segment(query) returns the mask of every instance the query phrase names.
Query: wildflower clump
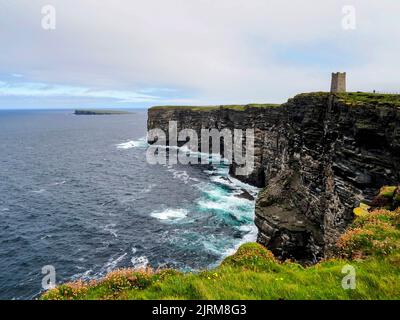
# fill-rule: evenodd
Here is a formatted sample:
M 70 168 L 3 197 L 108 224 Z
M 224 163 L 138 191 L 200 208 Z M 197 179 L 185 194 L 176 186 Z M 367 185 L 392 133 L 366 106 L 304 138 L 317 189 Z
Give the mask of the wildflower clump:
M 144 288 L 151 283 L 151 277 L 153 273 L 152 269 L 148 268 L 142 270 L 126 269 L 119 269 L 111 272 L 99 283 L 108 289 L 114 292 L 125 290 L 129 288 L 133 288 L 140 289 Z
M 400 207 L 394 210 L 380 209 L 375 209 L 369 212 L 358 215 L 352 225 L 340 238 L 337 245 L 341 256 L 345 258 L 356 259 L 365 258 L 369 256 L 382 256 L 387 255 L 399 249 L 400 249 Z
M 86 294 L 89 286 L 96 284 L 93 280 L 89 283 L 86 283 L 81 280 L 77 281 L 71 282 L 63 284 L 55 288 L 50 290 L 45 293 L 44 298 L 48 300 L 78 300 L 82 298 Z

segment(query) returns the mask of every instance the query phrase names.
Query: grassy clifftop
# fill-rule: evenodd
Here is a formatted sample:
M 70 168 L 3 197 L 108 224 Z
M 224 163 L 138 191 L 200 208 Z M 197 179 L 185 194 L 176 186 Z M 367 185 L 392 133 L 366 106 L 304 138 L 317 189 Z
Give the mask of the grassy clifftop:
M 367 104 L 372 105 L 388 105 L 396 107 L 400 107 L 400 94 L 394 94 L 368 93 L 360 92 L 350 92 L 346 93 L 334 93 L 335 96 L 350 106 L 358 106 Z M 245 111 L 251 108 L 274 108 L 282 106 L 282 104 L 248 104 L 244 105 L 226 105 L 204 106 L 155 106 L 150 108 L 150 110 L 171 110 L 175 109 L 197 111 L 227 110 L 241 111 Z M 312 92 L 310 93 L 304 93 L 296 95 L 296 97 L 327 97 L 331 94 L 328 92 Z
M 355 210 L 356 218 L 353 224 L 338 242 L 336 257 L 319 263 L 308 268 L 289 261 L 278 262 L 267 249 L 256 243 L 245 244 L 232 256 L 225 259 L 219 267 L 198 273 L 182 273 L 172 270 L 164 270 L 154 271 L 150 269 L 141 270 L 123 269 L 112 272 L 103 279 L 86 283 L 81 281 L 61 285 L 43 295 L 41 299 L 197 299 L 367 299 L 400 299 L 400 207 L 394 210 L 384 209 L 370 209 L 365 205 Z M 345 265 L 354 266 L 356 274 L 356 289 L 342 289 L 342 280 L 345 275 L 342 271 Z M 400 187 L 397 192 L 385 192 L 389 189 L 382 189 L 380 197 L 389 198 L 397 204 Z
M 281 105 L 279 104 L 249 104 L 245 105 L 229 105 L 207 106 L 155 106 L 149 109 L 152 110 L 165 110 L 178 109 L 182 110 L 199 111 L 203 111 L 224 110 L 245 111 L 249 109 L 250 108 L 273 108 L 278 107 Z
M 336 94 L 338 98 L 344 101 L 348 104 L 354 106 L 365 105 L 365 104 L 377 106 L 387 105 L 399 108 L 400 106 L 400 94 L 386 94 L 374 93 L 352 92 L 347 93 L 342 93 Z

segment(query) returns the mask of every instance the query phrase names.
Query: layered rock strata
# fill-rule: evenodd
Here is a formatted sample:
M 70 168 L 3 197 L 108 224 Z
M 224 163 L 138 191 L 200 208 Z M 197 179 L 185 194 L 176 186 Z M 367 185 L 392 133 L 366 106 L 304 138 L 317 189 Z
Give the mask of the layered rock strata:
M 253 128 L 255 133 L 254 171 L 249 175 L 236 177 L 243 181 L 263 188 L 257 198 L 255 222 L 258 228 L 258 242 L 266 246 L 280 259 L 291 259 L 305 263 L 313 263 L 330 254 L 338 237 L 353 219 L 353 209 L 362 201 L 369 203 L 382 185 L 396 185 L 400 180 L 400 98 L 396 96 L 390 99 L 364 94 L 345 94 L 312 93 L 297 95 L 281 106 L 267 105 L 225 106 L 207 108 L 191 107 L 156 107 L 148 110 L 148 129 L 159 128 L 167 132 L 169 121 L 177 121 L 178 130 L 187 128 L 195 130 L 200 135 L 201 128 L 232 129 L 244 129 Z M 235 164 L 231 164 L 231 171 L 234 175 Z

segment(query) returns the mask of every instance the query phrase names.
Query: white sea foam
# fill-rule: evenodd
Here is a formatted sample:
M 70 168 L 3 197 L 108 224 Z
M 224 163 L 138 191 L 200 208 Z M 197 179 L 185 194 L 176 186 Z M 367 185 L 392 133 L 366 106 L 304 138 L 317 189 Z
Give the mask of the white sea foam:
M 202 171 L 209 175 L 209 182 L 198 182 L 193 186 L 202 191 L 202 196 L 195 201 L 197 208 L 201 211 L 211 212 L 240 231 L 242 236 L 239 239 L 232 236 L 216 235 L 208 235 L 205 237 L 198 235 L 203 239 L 198 239 L 203 246 L 205 250 L 220 257 L 218 263 L 225 257 L 234 253 L 243 243 L 255 241 L 257 236 L 257 229 L 253 222 L 254 218 L 254 208 L 255 200 L 239 197 L 246 191 L 255 198 L 260 189 L 245 183 L 229 175 L 229 167 L 221 163 L 223 159 L 218 155 L 211 155 L 190 151 L 185 147 L 181 147 L 180 150 L 207 159 L 211 162 L 215 163 L 220 161 L 220 164 L 215 164 L 212 169 Z M 187 217 L 188 210 L 184 209 L 168 209 L 151 213 L 151 216 L 163 220 L 179 220 Z M 180 180 L 186 184 L 194 179 L 190 177 L 187 171 L 183 170 L 175 170 L 173 166 L 167 166 L 167 170 L 173 174 L 173 178 Z
M 52 186 L 56 186 L 65 184 L 67 181 L 63 180 L 65 181 L 57 182 L 50 184 Z
M 205 173 L 210 175 L 210 183 L 203 183 L 198 185 L 199 189 L 203 192 L 204 196 L 198 199 L 197 205 L 200 210 L 213 211 L 223 219 L 230 219 L 234 218 L 237 221 L 233 223 L 237 229 L 241 231 L 242 235 L 241 239 L 227 237 L 211 236 L 202 242 L 203 246 L 209 252 L 220 256 L 220 259 L 210 267 L 218 265 L 224 258 L 235 253 L 240 246 L 244 243 L 256 241 L 257 235 L 257 228 L 254 223 L 254 211 L 255 199 L 252 200 L 240 197 L 243 192 L 247 192 L 255 198 L 260 189 L 254 186 L 245 183 L 229 175 L 229 168 L 226 166 L 215 166 L 210 170 L 204 170 Z
M 249 225 L 244 225 L 239 227 L 239 231 L 240 230 L 247 233 L 244 237 L 244 242 L 255 242 L 257 238 L 258 231 L 257 227 L 253 224 Z
M 253 202 L 246 199 L 237 198 L 236 196 L 232 195 L 228 196 L 222 196 L 219 201 L 213 200 L 200 200 L 196 203 L 201 210 L 215 210 L 221 212 L 222 216 L 226 218 L 226 214 L 229 214 L 229 216 L 234 218 L 235 220 L 243 222 L 252 220 L 254 216 L 254 206 Z
M 32 191 L 34 193 L 40 194 L 46 192 L 46 189 L 41 189 Z
M 160 211 L 156 211 L 151 213 L 150 215 L 155 218 L 162 220 L 180 220 L 186 217 L 187 217 L 188 211 L 189 210 L 183 209 L 165 209 L 167 210 Z
M 74 281 L 74 279 L 88 280 L 92 279 L 92 272 L 93 272 L 92 268 L 81 273 L 78 273 L 74 275 L 71 277 Z M 78 266 L 76 268 L 80 270 L 82 270 L 85 268 Z
M 224 244 L 223 246 L 222 241 L 217 241 L 214 236 L 211 236 L 210 239 L 203 241 L 203 245 L 206 250 L 207 251 L 215 254 L 221 256 L 219 255 L 223 255 L 226 250 L 224 247 Z
M 160 149 L 175 150 L 179 150 L 179 152 L 183 154 L 186 153 L 189 157 L 198 158 L 200 163 L 204 164 L 205 163 L 221 164 L 224 163 L 228 164 L 227 162 L 221 155 L 213 153 L 206 153 L 199 151 L 195 151 L 191 150 L 186 146 L 182 146 L 180 147 L 176 146 L 162 145 L 158 145 L 154 144 L 153 146 L 156 147 Z
M 145 148 L 148 146 L 146 137 L 142 137 L 142 138 L 136 140 L 132 140 L 118 144 L 115 146 L 119 149 L 126 149 L 124 150 L 135 148 Z
M 142 269 L 147 267 L 149 263 L 149 262 L 146 256 L 142 256 L 138 257 L 132 257 L 131 262 L 134 268 L 137 269 Z
M 172 166 L 168 166 L 168 170 L 167 171 L 172 173 L 173 174 L 173 178 L 181 181 L 186 184 L 187 184 L 191 181 L 195 182 L 199 182 L 200 181 L 196 178 L 194 178 L 190 177 L 186 170 L 179 170 L 173 169 L 173 167 Z
M 259 193 L 259 188 L 252 186 L 230 176 L 226 176 L 216 175 L 210 177 L 211 181 L 215 183 L 229 187 L 230 189 L 237 190 L 242 190 L 242 189 L 247 191 L 253 196 L 257 195 L 258 191 Z
M 114 223 L 110 224 L 109 224 L 104 227 L 103 230 L 108 232 L 116 238 L 118 237 L 117 232 L 116 228 L 115 230 L 116 224 Z
M 153 188 L 157 186 L 157 184 L 151 184 L 141 190 L 140 193 L 147 193 L 151 192 Z
M 207 201 L 201 200 L 197 203 L 202 207 L 208 209 L 216 209 L 228 211 L 241 209 L 244 210 L 249 209 L 247 208 L 252 208 L 253 202 L 249 200 L 236 197 L 235 195 L 231 195 L 229 196 L 221 196 L 219 201 L 213 201 L 215 200 Z
M 112 258 L 110 258 L 106 264 L 102 267 L 101 272 L 102 273 L 106 272 L 106 273 L 110 272 L 115 269 L 118 264 L 119 263 L 126 257 L 127 253 L 125 253 L 120 256 L 114 259 Z
M 224 176 L 228 176 L 229 172 L 229 168 L 225 166 L 221 166 L 223 167 L 214 167 L 213 169 L 209 170 L 204 170 L 204 172 L 210 175 L 217 176 L 215 175 Z
M 181 181 L 185 184 L 187 184 L 191 181 L 195 182 L 199 182 L 199 179 L 195 178 L 193 178 L 188 174 L 186 170 L 177 170 L 172 166 L 167 166 L 167 171 L 172 173 L 174 179 L 180 180 Z
M 181 181 L 186 184 L 190 181 L 190 177 L 187 172 L 183 170 L 184 171 L 179 171 L 172 169 L 168 169 L 168 171 L 173 173 L 173 178 Z
M 243 193 L 243 189 L 237 186 L 233 188 L 234 184 L 224 179 L 220 179 L 222 183 L 217 184 L 213 183 L 199 184 L 198 187 L 203 193 L 206 196 L 198 199 L 197 204 L 200 209 L 213 210 L 222 210 L 230 213 L 239 219 L 243 216 L 250 218 L 253 216 L 254 206 L 254 200 L 239 197 L 239 195 Z M 229 188 L 225 188 L 226 184 L 229 184 Z
M 219 187 L 212 184 L 207 184 L 201 183 L 203 184 L 199 184 L 198 187 L 207 197 L 212 199 L 219 200 L 223 197 L 229 194 L 229 192 L 228 191 L 224 189 Z
M 249 192 L 251 195 L 256 196 L 260 190 L 260 188 L 251 185 L 243 182 L 229 175 L 229 180 L 235 185 L 237 189 L 243 189 Z
M 222 258 L 223 259 L 228 256 L 233 255 L 238 250 L 241 245 L 247 243 L 252 242 L 256 242 L 257 238 L 258 231 L 257 227 L 254 224 L 250 225 L 244 225 L 238 228 L 242 231 L 246 231 L 247 232 L 241 240 L 242 241 L 237 242 L 234 247 L 227 250 L 223 253 Z
M 206 240 L 202 242 L 205 250 L 209 252 L 217 255 L 220 257 L 219 260 L 209 266 L 211 268 L 215 267 L 220 264 L 221 261 L 227 257 L 234 254 L 242 244 L 250 242 L 255 242 L 257 238 L 257 227 L 253 224 L 249 225 L 243 225 L 237 228 L 245 233 L 242 239 L 221 238 L 216 236 L 212 235 Z

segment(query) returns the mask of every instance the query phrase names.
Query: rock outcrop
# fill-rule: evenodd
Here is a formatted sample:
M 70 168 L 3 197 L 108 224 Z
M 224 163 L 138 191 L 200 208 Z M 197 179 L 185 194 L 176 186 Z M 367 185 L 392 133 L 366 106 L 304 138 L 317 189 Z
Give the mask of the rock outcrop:
M 298 95 L 281 106 L 266 105 L 226 106 L 207 108 L 167 107 L 157 107 L 149 109 L 148 129 L 159 128 L 168 132 L 168 121 L 178 121 L 178 129 L 190 128 L 200 132 L 201 128 L 240 129 L 255 128 L 255 153 L 254 157 L 255 169 L 249 176 L 236 178 L 263 188 L 257 199 L 255 222 L 258 228 L 258 242 L 266 246 L 279 258 L 296 260 L 305 263 L 313 263 L 330 254 L 337 239 L 353 219 L 353 209 L 362 201 L 369 203 L 382 185 L 397 185 L 400 180 L 400 96 L 382 96 L 357 93 L 347 94 L 310 93 Z

